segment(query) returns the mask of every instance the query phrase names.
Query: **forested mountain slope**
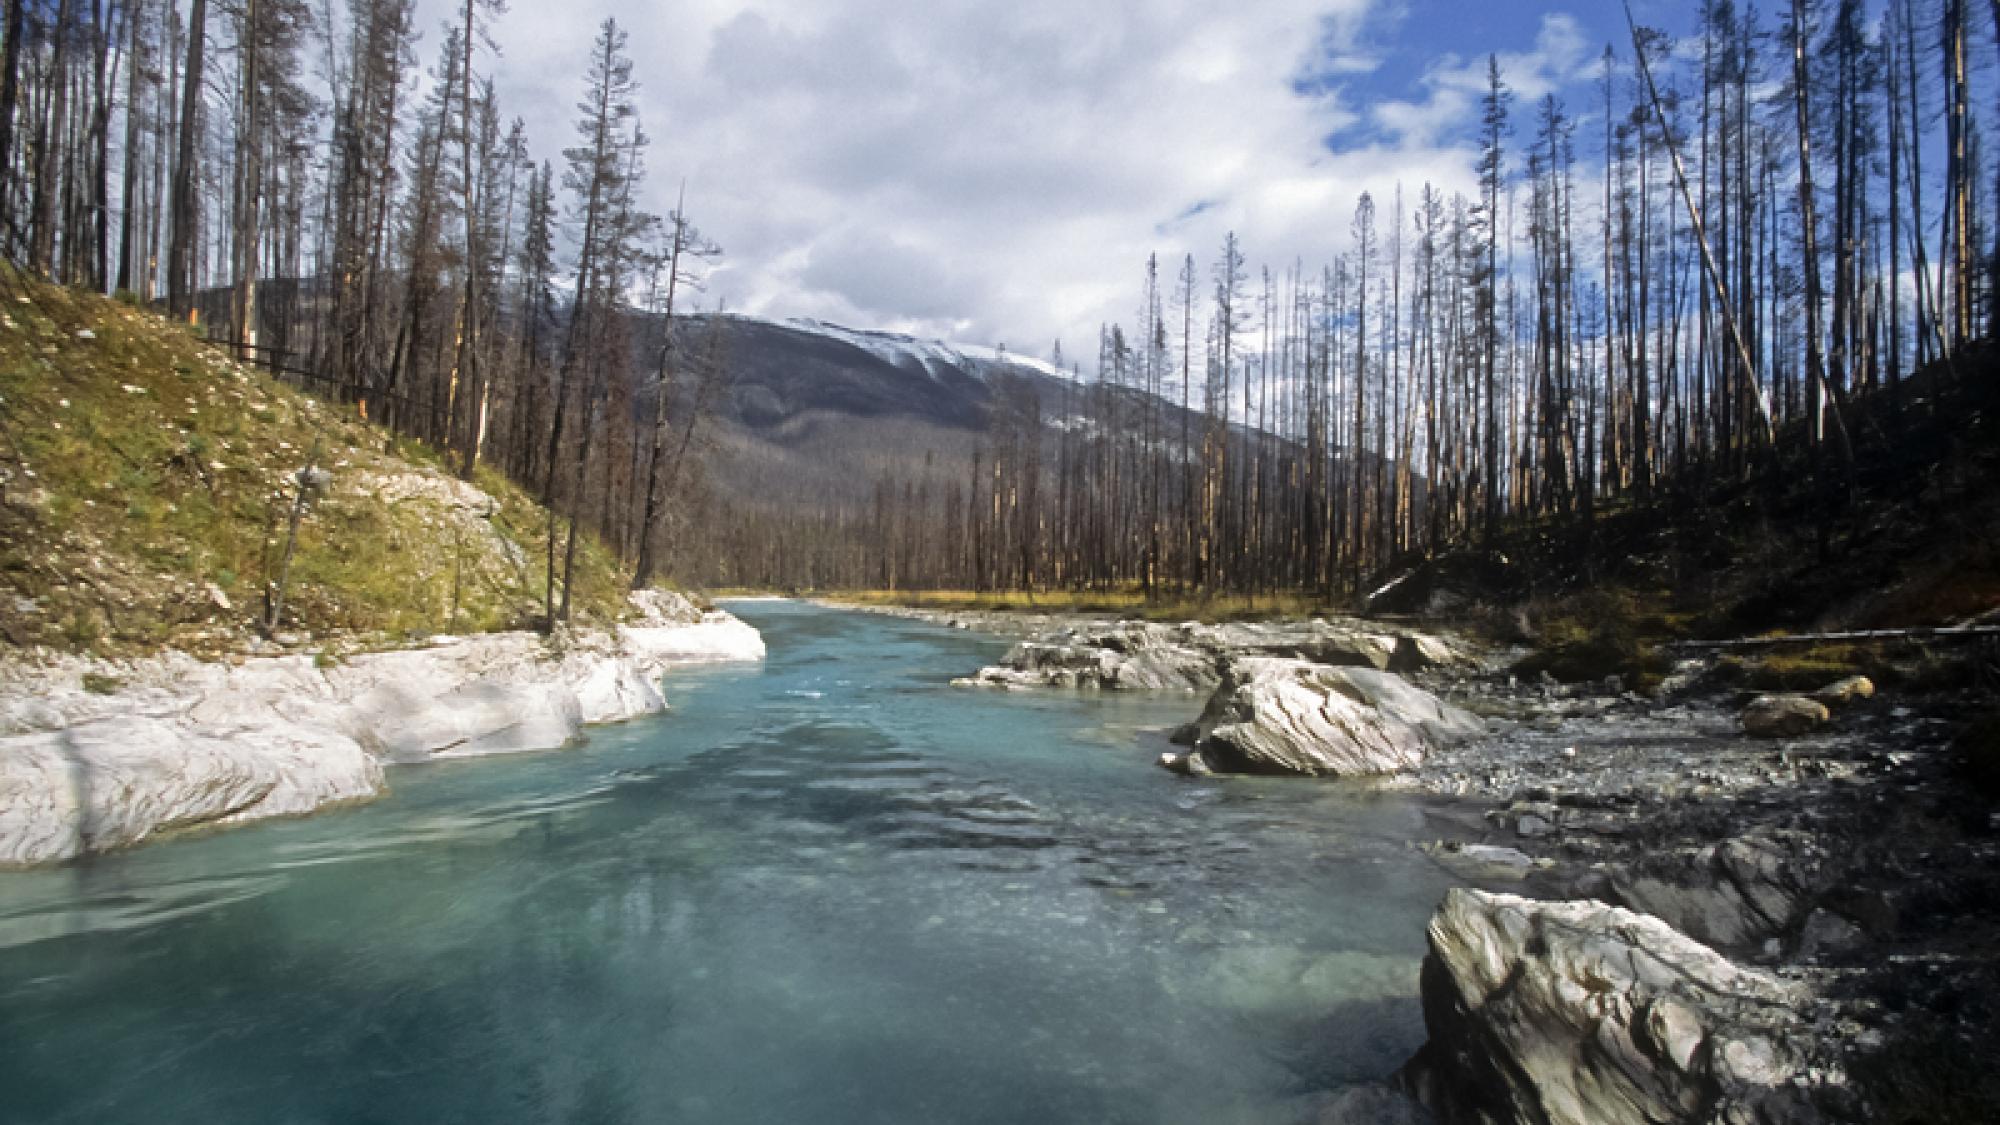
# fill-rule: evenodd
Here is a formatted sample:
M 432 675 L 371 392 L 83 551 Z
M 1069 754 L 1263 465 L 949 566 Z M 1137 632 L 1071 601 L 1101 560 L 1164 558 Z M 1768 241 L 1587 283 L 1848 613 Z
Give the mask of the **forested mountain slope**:
M 755 510 L 812 514 L 865 507 L 878 480 L 922 473 L 927 463 L 935 478 L 963 479 L 972 455 L 1000 411 L 1025 408 L 1029 396 L 1055 410 L 1074 386 L 1048 368 L 995 353 L 984 355 L 907 337 L 851 331 L 808 322 L 781 323 L 735 316 L 719 318 L 727 340 L 721 360 L 721 387 L 716 397 L 717 441 L 721 451 L 711 467 L 725 502 Z M 692 337 L 707 331 L 711 318 L 694 318 L 681 330 Z
M 1205 437 L 1239 450 L 1260 439 L 1250 426 L 1213 424 L 1198 401 L 1183 409 L 1182 387 L 1159 378 L 1150 388 L 1117 378 L 1084 377 L 1009 351 L 803 321 L 777 322 L 742 316 L 694 317 L 676 326 L 690 353 L 720 328 L 709 478 L 713 537 L 679 546 L 677 576 L 697 583 L 767 586 L 970 584 L 977 566 L 970 506 L 978 501 L 989 523 L 1007 523 L 1023 505 L 1064 497 L 1068 488 L 1117 459 L 1128 471 L 1125 485 L 1140 497 L 1149 486 L 1135 466 L 1138 441 L 1198 447 Z
M 1523 670 L 1594 682 L 1614 673 L 1656 684 L 1678 652 L 1701 650 L 1717 638 L 1744 657 L 1763 688 L 1811 686 L 1829 676 L 1864 672 L 1882 683 L 1946 672 L 1942 686 L 1992 682 L 1991 633 L 2000 617 L 2000 351 L 1982 343 L 1926 368 L 1898 388 L 1858 397 L 1849 406 L 1852 461 L 1839 464 L 1830 449 L 1813 450 L 1801 424 L 1783 428 L 1759 469 L 1698 464 L 1659 481 L 1649 496 L 1597 511 L 1591 519 L 1520 519 L 1507 522 L 1491 541 L 1406 561 L 1373 589 L 1365 607 L 1372 612 L 1486 620 L 1502 633 L 1537 642 L 1540 651 Z M 1965 640 L 1988 645 L 1986 658 L 1937 660 Z

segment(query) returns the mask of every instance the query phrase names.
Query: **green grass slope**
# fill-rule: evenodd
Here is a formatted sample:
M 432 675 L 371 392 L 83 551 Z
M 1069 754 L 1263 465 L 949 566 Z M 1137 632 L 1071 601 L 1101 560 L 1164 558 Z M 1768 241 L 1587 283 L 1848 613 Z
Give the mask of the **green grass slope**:
M 313 399 L 229 358 L 152 312 L 6 275 L 0 277 L 0 648 L 33 646 L 120 656 L 171 646 L 209 654 L 235 650 L 253 633 L 280 565 L 297 473 L 314 453 L 333 481 L 302 521 L 280 633 L 368 646 L 427 634 L 529 627 L 542 605 L 545 511 L 517 486 L 483 467 L 469 486 L 448 474 L 433 451 L 359 420 L 349 408 Z M 612 559 L 593 541 L 581 545 L 576 610 L 580 621 L 619 615 L 624 585 Z

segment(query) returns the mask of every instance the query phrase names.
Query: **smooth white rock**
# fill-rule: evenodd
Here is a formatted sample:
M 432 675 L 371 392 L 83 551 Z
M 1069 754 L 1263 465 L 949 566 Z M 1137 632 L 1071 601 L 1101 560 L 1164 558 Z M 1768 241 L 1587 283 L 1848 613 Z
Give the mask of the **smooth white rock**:
M 1233 661 L 1194 728 L 1194 757 L 1216 772 L 1301 774 L 1311 776 L 1354 776 L 1393 773 L 1419 766 L 1430 749 L 1482 733 L 1484 723 L 1393 674 L 1364 668 L 1336 667 L 1288 658 L 1248 657 Z
M 306 812 L 330 803 L 364 799 L 382 790 L 382 765 L 357 743 L 332 732 L 279 724 L 204 728 L 169 720 L 134 716 L 96 720 L 62 730 L 0 738 L 0 863 L 31 864 L 129 845 L 159 831 L 210 821 L 241 821 Z
M 436 638 L 429 647 L 358 655 L 324 666 L 302 654 L 206 664 L 178 652 L 118 663 L 68 656 L 0 667 L 0 865 L 32 865 L 123 846 L 175 827 L 299 814 L 333 803 L 367 799 L 383 790 L 382 763 L 558 748 L 588 725 L 620 721 L 664 709 L 660 675 L 675 664 L 762 660 L 765 646 L 756 630 L 723 612 L 700 613 L 682 597 L 652 592 L 635 598 L 642 618 L 612 634 L 583 634 L 559 644 L 527 632 Z M 86 690 L 86 675 L 95 686 L 116 682 L 109 693 Z

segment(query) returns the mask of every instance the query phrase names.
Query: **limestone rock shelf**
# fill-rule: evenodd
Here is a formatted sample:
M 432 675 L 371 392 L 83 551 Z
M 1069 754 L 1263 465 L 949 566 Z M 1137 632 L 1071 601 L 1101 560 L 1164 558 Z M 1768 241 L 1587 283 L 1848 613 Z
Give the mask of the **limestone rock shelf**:
M 675 664 L 762 660 L 765 648 L 757 631 L 725 612 L 702 613 L 678 595 L 638 595 L 639 619 L 610 633 L 582 633 L 558 645 L 529 632 L 434 638 L 426 647 L 358 655 L 333 663 L 302 655 L 249 658 L 238 664 L 203 663 L 178 652 L 116 665 L 76 657 L 0 668 L 0 865 L 32 866 L 125 846 L 174 828 L 306 813 L 328 805 L 370 799 L 384 790 L 383 764 L 557 748 L 591 724 L 616 722 L 665 709 L 659 677 Z

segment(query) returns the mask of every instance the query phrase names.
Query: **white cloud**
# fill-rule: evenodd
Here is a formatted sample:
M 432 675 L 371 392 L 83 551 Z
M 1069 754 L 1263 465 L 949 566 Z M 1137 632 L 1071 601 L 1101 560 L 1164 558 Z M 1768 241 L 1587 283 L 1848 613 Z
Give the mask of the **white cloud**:
M 1468 123 L 1476 122 L 1489 85 L 1489 57 L 1498 63 L 1503 83 L 1511 93 L 1516 109 L 1529 108 L 1544 96 L 1590 78 L 1597 72 L 1601 44 L 1590 39 L 1575 18 L 1558 12 L 1543 16 L 1533 48 L 1520 52 L 1500 51 L 1470 59 L 1449 55 L 1434 60 L 1424 76 L 1427 95 L 1422 101 L 1382 100 L 1372 108 L 1373 121 L 1385 131 L 1411 145 L 1435 145 L 1466 131 Z
M 1059 335 L 1072 355 L 1088 351 L 1100 321 L 1132 319 L 1145 256 L 1195 254 L 1203 275 L 1226 230 L 1237 230 L 1253 262 L 1318 265 L 1344 247 L 1356 195 L 1372 189 L 1385 218 L 1398 179 L 1412 198 L 1427 178 L 1451 190 L 1471 189 L 1463 119 L 1484 83 L 1484 62 L 1445 61 L 1426 75 L 1427 101 L 1380 104 L 1363 116 L 1347 89 L 1378 64 L 1363 33 L 1401 10 L 1389 0 L 1156 0 L 1077 5 L 1069 0 L 933 0 L 692 0 L 657 6 L 590 0 L 531 5 L 519 0 L 495 29 L 505 57 L 481 65 L 497 74 L 505 113 L 525 116 L 537 155 L 554 161 L 570 142 L 584 59 L 604 14 L 627 24 L 648 134 L 651 206 L 665 211 L 684 177 L 691 217 L 729 253 L 707 297 L 752 315 L 809 316 L 1044 352 Z M 1556 86 L 1595 56 L 1573 19 L 1548 17 L 1531 50 L 1502 57 L 1511 84 L 1526 97 Z M 1371 141 L 1335 152 L 1325 142 L 1365 123 Z M 425 0 L 427 17 L 446 18 L 446 0 Z

